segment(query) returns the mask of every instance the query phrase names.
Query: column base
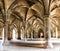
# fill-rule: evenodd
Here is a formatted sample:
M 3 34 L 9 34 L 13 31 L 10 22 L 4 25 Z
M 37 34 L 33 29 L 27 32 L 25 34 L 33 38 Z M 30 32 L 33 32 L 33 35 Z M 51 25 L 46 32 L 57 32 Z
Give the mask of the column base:
M 48 44 L 47 48 L 53 48 L 53 44 L 49 41 L 48 40 Z
M 5 41 L 5 39 L 2 45 L 4 46 L 8 46 L 9 44 L 8 40 Z

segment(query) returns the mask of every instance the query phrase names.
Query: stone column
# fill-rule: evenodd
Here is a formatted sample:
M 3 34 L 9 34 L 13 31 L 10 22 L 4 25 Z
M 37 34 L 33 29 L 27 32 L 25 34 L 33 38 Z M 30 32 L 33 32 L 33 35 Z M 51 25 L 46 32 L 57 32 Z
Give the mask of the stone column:
M 48 38 L 49 36 L 48 41 L 48 47 L 53 48 L 53 45 L 51 41 L 51 26 L 50 22 L 51 24 L 50 20 L 50 16 L 48 19 Z
M 45 25 L 45 31 L 44 32 L 46 40 L 46 44 L 47 48 L 53 48 L 53 46 L 50 39 L 51 37 L 50 26 L 50 22 L 49 15 L 45 15 L 44 21 Z
M 3 45 L 8 45 L 8 24 L 5 24 L 4 29 L 4 36 Z
M 49 15 L 45 15 L 44 18 L 44 36 L 46 40 L 46 48 L 48 45 L 48 39 L 49 39 L 48 35 L 49 33 L 48 29 L 49 25 L 48 27 L 48 21 Z
M 23 34 L 23 29 L 21 29 L 21 39 L 24 39 L 24 34 L 23 36 L 24 32 Z
M 9 22 L 10 24 L 9 19 L 6 18 L 6 21 L 4 27 L 4 38 L 3 45 L 8 45 L 9 44 L 8 41 L 8 34 L 10 33 L 9 30 Z
M 21 39 L 21 35 L 20 28 L 18 28 L 18 39 Z
M 20 21 L 19 20 L 18 24 L 19 22 L 17 30 L 18 31 L 18 35 L 17 39 L 21 39 L 21 33 L 20 29 L 21 29 L 20 25 Z
M 58 30 L 56 26 L 56 38 L 58 38 Z
M 32 27 L 31 38 L 32 40 L 33 38 L 33 29 Z
M 11 35 L 12 37 L 11 33 L 12 34 L 10 30 L 10 25 L 8 25 L 8 40 L 11 40 L 12 39 Z
M 44 27 L 44 34 L 47 41 L 48 37 L 48 15 L 45 15 L 44 21 L 44 25 L 45 29 Z

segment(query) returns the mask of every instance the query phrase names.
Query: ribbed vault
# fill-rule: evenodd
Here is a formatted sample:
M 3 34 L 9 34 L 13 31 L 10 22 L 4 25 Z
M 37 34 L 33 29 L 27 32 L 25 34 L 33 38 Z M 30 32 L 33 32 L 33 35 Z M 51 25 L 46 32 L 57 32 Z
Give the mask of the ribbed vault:
M 49 21 L 50 19 L 51 27 L 51 32 L 54 28 L 54 31 L 56 26 L 60 28 L 60 26 L 57 24 L 60 23 L 59 19 L 60 21 L 60 1 L 58 0 L 32 0 L 34 1 L 30 0 L 0 0 L 0 29 L 2 30 L 4 28 L 5 33 L 6 31 L 5 36 L 8 34 L 9 34 L 8 37 L 8 39 L 11 39 L 12 37 L 11 34 L 12 36 L 12 31 L 10 30 L 13 30 L 15 28 L 17 31 L 18 39 L 21 39 L 21 35 L 23 31 L 23 38 L 32 38 L 31 35 L 32 34 L 33 34 L 33 38 L 40 38 L 40 36 L 44 37 L 44 34 L 47 36 L 48 36 L 48 32 L 47 34 L 48 30 L 48 26 L 47 21 L 48 23 L 47 19 L 50 18 Z M 43 35 L 40 35 L 40 30 L 43 34 Z M 10 35 L 11 37 L 9 37 Z

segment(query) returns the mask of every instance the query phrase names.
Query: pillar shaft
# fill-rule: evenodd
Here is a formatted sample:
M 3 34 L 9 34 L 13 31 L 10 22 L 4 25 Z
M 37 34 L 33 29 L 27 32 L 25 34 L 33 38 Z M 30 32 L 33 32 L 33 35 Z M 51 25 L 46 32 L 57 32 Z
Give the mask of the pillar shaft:
M 7 23 L 4 27 L 4 40 L 3 45 L 7 45 L 8 41 L 8 25 Z
M 45 15 L 44 18 L 44 36 L 46 40 L 46 48 L 48 46 L 48 42 L 49 36 L 48 37 L 49 31 L 48 30 L 49 24 L 48 26 L 49 20 L 48 22 L 49 15 Z
M 49 21 L 48 23 L 48 17 L 50 16 L 46 15 L 45 16 L 44 21 L 45 29 L 44 30 L 45 38 L 48 39 L 48 32 L 49 34 L 48 30 L 49 24 L 48 26 Z
M 19 27 L 18 30 L 18 39 L 21 39 L 21 33 Z

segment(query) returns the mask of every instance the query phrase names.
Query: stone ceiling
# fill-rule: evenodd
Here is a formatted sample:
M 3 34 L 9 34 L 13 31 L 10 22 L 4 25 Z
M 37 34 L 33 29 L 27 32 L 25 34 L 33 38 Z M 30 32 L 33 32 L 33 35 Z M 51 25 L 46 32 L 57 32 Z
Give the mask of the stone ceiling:
M 42 25 L 41 26 L 43 25 L 43 22 L 44 18 L 43 20 L 44 15 L 48 15 L 50 16 L 48 17 L 53 17 L 49 15 L 54 15 L 57 16 L 55 17 L 60 16 L 60 1 L 58 0 L 32 0 L 34 1 L 30 0 L 0 0 L 0 11 L 4 14 L 2 15 L 6 17 L 2 17 L 2 21 L 1 22 L 5 23 L 6 19 L 8 22 L 10 18 L 10 22 L 9 23 L 13 24 L 13 23 L 17 25 L 20 24 L 17 22 L 21 21 L 21 22 L 26 20 L 27 21 L 31 24 L 33 23 L 33 27 L 35 24 L 37 24 L 37 25 L 37 27 L 35 28 L 38 28 L 39 26 L 38 25 Z M 40 22 L 38 24 L 36 23 L 38 22 Z M 12 15 L 12 13 L 13 13 L 13 14 Z M 40 20 L 39 21 L 39 19 L 40 19 Z M 33 20 L 34 20 L 34 21 L 33 22 Z

